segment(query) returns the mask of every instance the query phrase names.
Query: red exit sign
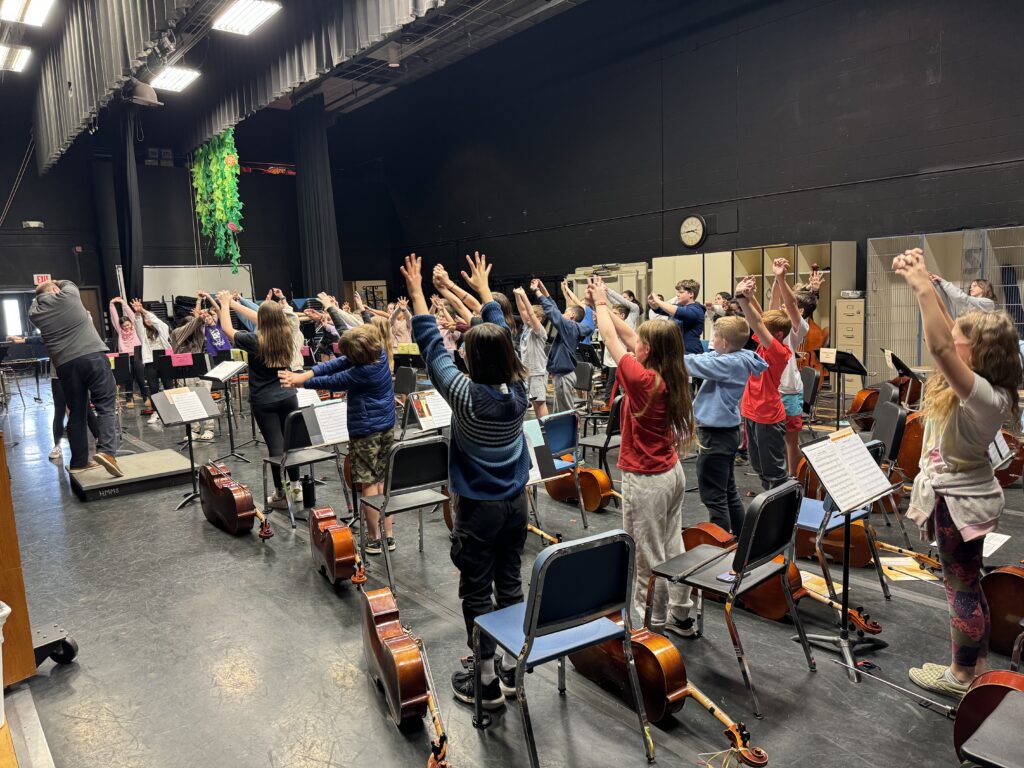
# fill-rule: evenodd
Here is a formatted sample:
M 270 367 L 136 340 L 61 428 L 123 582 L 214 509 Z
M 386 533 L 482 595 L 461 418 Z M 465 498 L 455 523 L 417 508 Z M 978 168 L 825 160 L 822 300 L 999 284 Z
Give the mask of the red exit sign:
M 51 280 L 51 274 L 33 274 L 33 284 L 37 286 L 47 282 Z

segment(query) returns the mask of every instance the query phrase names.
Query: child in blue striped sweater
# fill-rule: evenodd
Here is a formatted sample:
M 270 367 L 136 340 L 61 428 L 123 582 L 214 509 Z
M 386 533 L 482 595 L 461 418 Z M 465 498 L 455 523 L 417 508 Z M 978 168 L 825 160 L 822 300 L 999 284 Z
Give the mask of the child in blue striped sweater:
M 434 317 L 430 315 L 422 287 L 421 259 L 413 254 L 407 257 L 402 271 L 413 309 L 413 333 L 434 385 L 452 408 L 449 472 L 454 516 L 451 558 L 460 571 L 459 592 L 470 648 L 475 617 L 506 607 L 522 602 L 521 558 L 527 534 L 527 505 L 525 489 L 531 463 L 521 424 L 528 406 L 526 384 L 527 372 L 517 358 L 501 307 L 494 301 L 488 282 L 490 268 L 483 255 L 467 256 L 471 273 L 462 272 L 463 279 L 480 295 L 482 324 L 471 327 L 465 335 L 465 361 L 468 377 L 462 374 L 446 351 Z M 493 710 L 504 705 L 504 695 L 515 695 L 513 672 L 503 668 L 493 640 L 483 635 L 479 644 L 483 707 Z M 451 676 L 455 699 L 473 705 L 475 684 L 472 672 L 458 671 Z

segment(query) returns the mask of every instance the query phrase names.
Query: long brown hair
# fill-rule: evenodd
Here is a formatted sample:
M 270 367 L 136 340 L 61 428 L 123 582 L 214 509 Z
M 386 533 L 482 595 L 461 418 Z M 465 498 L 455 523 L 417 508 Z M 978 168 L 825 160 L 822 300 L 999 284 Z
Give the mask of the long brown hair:
M 689 448 L 693 435 L 693 412 L 689 378 L 684 363 L 685 350 L 676 324 L 649 320 L 642 323 L 637 329 L 638 338 L 650 349 L 643 365 L 654 372 L 665 386 L 665 402 L 668 425 L 675 433 L 676 439 L 682 443 L 684 451 Z
M 495 291 L 492 294 L 493 300 L 498 304 L 502 311 L 504 318 L 506 324 L 510 330 L 514 339 L 516 337 L 517 327 L 515 316 L 511 302 L 505 294 L 501 292 Z
M 292 334 L 292 329 L 281 305 L 272 301 L 265 301 L 260 305 L 257 315 L 257 328 L 258 354 L 268 368 L 287 368 L 291 365 L 294 345 Z
M 493 323 L 483 323 L 472 327 L 465 333 L 464 358 L 469 378 L 476 383 L 498 386 L 502 384 L 510 384 L 527 379 L 527 372 L 515 352 L 509 333 L 503 328 Z
M 972 311 L 959 316 L 956 325 L 969 342 L 971 351 L 970 367 L 974 373 L 985 379 L 996 389 L 1004 391 L 1009 398 L 1011 410 L 1011 418 L 1008 425 L 1014 433 L 1019 433 L 1020 413 L 1018 401 L 1018 389 L 1024 377 L 1018 334 L 1013 321 L 1006 312 L 992 312 Z M 928 381 L 925 389 L 924 408 L 929 417 L 943 423 L 948 419 L 956 405 L 957 398 L 944 375 L 937 371 Z
M 378 332 L 380 336 L 383 347 L 386 352 L 390 370 L 394 373 L 394 365 L 391 323 L 389 318 L 374 315 L 371 322 Z

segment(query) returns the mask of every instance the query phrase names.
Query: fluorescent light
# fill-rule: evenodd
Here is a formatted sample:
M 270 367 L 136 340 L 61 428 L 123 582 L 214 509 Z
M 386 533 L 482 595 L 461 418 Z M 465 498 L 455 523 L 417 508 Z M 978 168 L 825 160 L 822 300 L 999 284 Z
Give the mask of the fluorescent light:
M 55 0 L 2 0 L 0 7 L 0 20 L 21 23 L 34 26 L 42 26 L 54 4 Z
M 213 21 L 213 29 L 241 35 L 249 35 L 281 9 L 280 3 L 269 0 L 236 0 Z
M 31 55 L 31 48 L 20 46 L 10 46 L 0 44 L 0 70 L 19 72 L 23 71 L 27 65 Z
M 200 72 L 196 70 L 171 66 L 167 66 L 149 83 L 154 89 L 178 92 L 182 91 L 196 79 L 200 76 Z

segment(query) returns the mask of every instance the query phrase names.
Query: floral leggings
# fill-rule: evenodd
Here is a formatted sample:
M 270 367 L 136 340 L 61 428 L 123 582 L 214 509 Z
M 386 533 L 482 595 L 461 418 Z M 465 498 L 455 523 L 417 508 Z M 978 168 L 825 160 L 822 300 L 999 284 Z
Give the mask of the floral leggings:
M 955 663 L 967 667 L 972 667 L 987 657 L 991 627 L 989 608 L 980 584 L 983 557 L 982 553 L 984 536 L 965 543 L 950 514 L 944 498 L 937 497 L 933 520 L 950 614 L 952 656 Z

